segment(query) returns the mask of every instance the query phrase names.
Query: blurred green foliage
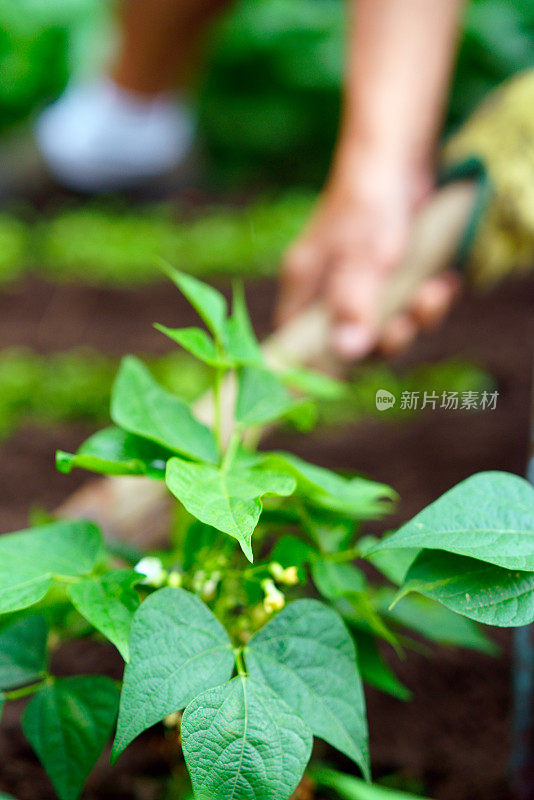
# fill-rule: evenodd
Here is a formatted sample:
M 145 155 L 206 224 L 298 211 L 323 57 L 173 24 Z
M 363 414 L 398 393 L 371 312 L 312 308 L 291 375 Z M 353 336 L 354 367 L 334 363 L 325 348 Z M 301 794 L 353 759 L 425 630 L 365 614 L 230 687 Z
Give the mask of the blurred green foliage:
M 24 423 L 41 424 L 74 421 L 102 424 L 109 420 L 109 400 L 112 383 L 120 360 L 108 357 L 92 349 L 82 348 L 44 355 L 38 354 L 26 348 L 11 348 L 0 352 L 0 437 L 3 438 Z M 209 375 L 206 369 L 185 354 L 173 352 L 148 362 L 152 371 L 159 381 L 188 400 L 193 399 L 209 386 Z
M 344 61 L 346 3 L 342 0 L 237 0 L 212 35 L 198 99 L 202 136 L 218 174 L 236 180 L 316 184 L 324 177 L 336 132 Z M 98 51 L 109 27 L 112 0 L 1 0 L 0 13 L 0 130 L 60 92 L 74 63 L 86 71 L 100 61 Z M 534 6 L 531 0 L 472 0 L 467 4 L 447 122 L 447 130 L 459 124 L 489 90 L 516 71 L 534 65 Z
M 110 4 L 104 0 L 7 0 L 0 2 L 0 132 L 26 116 L 36 107 L 56 97 L 64 87 L 72 71 L 78 68 L 80 59 L 87 66 L 98 61 L 100 46 L 96 43 L 104 38 L 101 34 L 103 19 L 108 17 Z
M 304 224 L 314 199 L 308 195 L 290 193 L 274 201 L 263 200 L 241 209 L 223 207 L 208 209 L 188 221 L 177 219 L 168 209 L 145 213 L 111 213 L 97 208 L 64 212 L 43 224 L 37 232 L 41 266 L 49 277 L 60 279 L 81 278 L 87 282 L 129 284 L 150 282 L 159 276 L 158 259 L 164 258 L 183 270 L 198 275 L 257 275 L 274 273 L 283 250 Z
M 8 215 L 0 216 L 0 284 L 9 282 L 30 270 L 50 280 L 73 281 L 99 285 L 133 286 L 150 283 L 163 276 L 157 262 L 163 257 L 184 270 L 200 276 L 213 275 L 260 275 L 275 274 L 283 250 L 303 226 L 314 201 L 314 195 L 291 192 L 271 201 L 264 199 L 244 208 L 212 208 L 188 220 L 180 219 L 173 210 L 164 207 L 135 212 L 114 210 L 98 205 L 63 211 L 34 225 L 28 224 Z
M 217 30 L 212 40 L 207 67 L 199 98 L 201 130 L 215 166 L 233 178 L 269 178 L 285 182 L 319 182 L 324 175 L 335 138 L 340 105 L 340 89 L 343 77 L 345 53 L 344 39 L 346 4 L 340 0 L 239 0 Z
M 534 5 L 531 0 L 470 0 L 466 8 L 463 32 L 460 44 L 455 74 L 449 101 L 447 129 L 456 128 L 480 102 L 490 90 L 518 71 L 534 67 Z
M 18 277 L 24 269 L 29 257 L 29 232 L 25 224 L 20 220 L 8 214 L 0 214 L 0 284 L 8 283 Z
M 119 361 L 89 348 L 81 348 L 44 355 L 25 348 L 10 348 L 0 352 L 0 440 L 24 424 L 42 425 L 78 421 L 97 426 L 109 421 L 109 396 Z M 480 391 L 494 387 L 492 379 L 486 372 L 473 364 L 456 360 L 447 360 L 434 364 L 418 366 L 400 376 L 383 364 L 369 365 L 357 369 L 348 383 L 346 393 L 338 399 L 318 401 L 318 424 L 324 426 L 354 423 L 361 419 L 375 417 L 387 422 L 412 416 L 418 412 L 400 410 L 399 405 L 385 413 L 376 410 L 375 396 L 377 389 L 387 389 L 400 398 L 402 391 L 437 391 Z M 210 370 L 184 352 L 172 351 L 166 355 L 147 360 L 150 370 L 161 384 L 190 402 L 210 386 Z

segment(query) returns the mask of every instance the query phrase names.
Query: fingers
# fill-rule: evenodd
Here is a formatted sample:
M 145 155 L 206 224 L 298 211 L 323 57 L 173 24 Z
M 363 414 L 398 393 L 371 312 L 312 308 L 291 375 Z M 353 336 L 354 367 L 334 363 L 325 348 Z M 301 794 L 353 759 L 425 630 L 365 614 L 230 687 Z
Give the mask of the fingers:
M 399 352 L 410 345 L 420 330 L 436 326 L 445 315 L 460 289 L 460 279 L 455 273 L 447 272 L 425 281 L 416 292 L 408 309 L 387 322 L 380 332 L 377 325 L 381 298 L 386 282 L 394 279 L 394 269 L 378 269 L 363 265 L 356 269 L 348 264 L 335 270 L 330 280 L 327 300 L 336 313 L 332 331 L 332 346 L 341 357 L 348 360 L 359 359 L 369 354 L 378 344 L 382 352 L 389 355 Z
M 290 248 L 285 257 L 283 264 L 280 282 L 279 295 L 275 311 L 275 323 L 280 326 L 288 321 L 306 307 L 318 293 L 321 281 L 322 266 L 317 247 L 311 242 L 302 241 L 297 243 Z
M 416 337 L 419 329 L 416 321 L 410 314 L 404 313 L 396 316 L 386 324 L 381 335 L 379 344 L 381 352 L 385 355 L 392 355 L 407 348 Z
M 411 310 L 414 317 L 423 327 L 430 327 L 436 324 L 444 317 L 460 290 L 460 280 L 458 274 L 451 272 L 446 272 L 429 279 L 419 287 L 413 299 Z
M 376 312 L 383 281 L 383 277 L 370 265 L 360 264 L 357 269 L 349 261 L 333 270 L 328 281 L 326 300 L 333 313 L 331 339 L 332 345 L 337 354 L 344 359 L 353 360 L 361 358 L 373 349 L 378 339 L 377 318 Z
M 409 311 L 397 315 L 386 324 L 381 334 L 379 344 L 381 352 L 387 355 L 392 355 L 401 351 L 410 345 L 421 329 L 426 329 L 434 327 L 443 319 L 460 290 L 460 280 L 458 275 L 452 272 L 448 272 L 429 279 L 421 285 L 415 294 Z

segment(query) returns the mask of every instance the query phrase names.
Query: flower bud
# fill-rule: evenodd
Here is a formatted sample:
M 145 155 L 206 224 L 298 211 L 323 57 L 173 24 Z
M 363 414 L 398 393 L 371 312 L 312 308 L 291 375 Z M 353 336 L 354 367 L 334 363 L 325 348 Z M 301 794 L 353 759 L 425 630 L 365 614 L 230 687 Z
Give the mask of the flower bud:
M 285 569 L 283 575 L 280 580 L 283 584 L 290 586 L 297 585 L 299 582 L 298 570 L 296 566 L 290 566 Z
M 271 574 L 276 581 L 280 581 L 284 573 L 284 568 L 280 563 L 276 562 L 272 562 L 269 566 L 269 570 Z
M 284 595 L 275 585 L 271 579 L 265 579 L 261 585 L 265 595 L 263 603 L 263 608 L 267 614 L 271 614 L 282 609 L 285 604 L 285 599 Z
M 167 583 L 168 587 L 177 588 L 181 587 L 182 583 L 182 576 L 180 572 L 173 570 L 168 574 Z
M 210 579 L 206 580 L 202 588 L 201 593 L 202 599 L 207 601 L 212 600 L 215 596 L 217 589 L 217 581 L 213 580 L 213 578 L 208 578 Z
M 164 726 L 168 728 L 176 728 L 180 722 L 182 714 L 178 711 L 173 712 L 164 718 L 163 721 Z
M 269 566 L 269 570 L 274 579 L 278 582 L 289 586 L 298 584 L 299 582 L 298 571 L 296 566 L 291 566 L 284 569 L 278 562 L 272 562 Z

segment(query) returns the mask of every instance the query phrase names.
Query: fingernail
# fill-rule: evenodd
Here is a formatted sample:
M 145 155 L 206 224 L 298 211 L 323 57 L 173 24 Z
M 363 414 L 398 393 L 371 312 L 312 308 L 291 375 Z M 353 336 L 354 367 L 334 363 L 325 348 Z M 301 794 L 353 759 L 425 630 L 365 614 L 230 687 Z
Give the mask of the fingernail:
M 362 357 L 371 350 L 373 343 L 372 335 L 368 329 L 359 324 L 343 323 L 334 328 L 332 335 L 332 342 L 335 349 L 343 358 L 353 359 Z

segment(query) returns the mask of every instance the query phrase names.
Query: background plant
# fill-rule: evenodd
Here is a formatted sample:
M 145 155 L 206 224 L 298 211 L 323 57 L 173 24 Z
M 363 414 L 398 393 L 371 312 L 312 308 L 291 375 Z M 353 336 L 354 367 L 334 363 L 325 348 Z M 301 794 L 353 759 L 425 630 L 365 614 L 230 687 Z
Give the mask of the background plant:
M 63 472 L 78 467 L 105 474 L 142 476 L 163 481 L 180 503 L 169 552 L 142 558 L 106 547 L 99 530 L 89 522 L 56 521 L 0 538 L 0 685 L 4 702 L 31 695 L 23 717 L 23 729 L 62 800 L 75 800 L 118 719 L 113 749 L 114 759 L 145 729 L 161 721 L 180 726 L 182 749 L 197 799 L 287 798 L 300 781 L 309 760 L 313 735 L 321 738 L 355 762 L 365 779 L 370 777 L 365 706 L 361 678 L 403 699 L 409 694 L 380 656 L 380 640 L 399 652 L 413 644 L 412 631 L 432 640 L 493 652 L 495 648 L 476 624 L 522 625 L 534 620 L 534 491 L 526 481 L 508 473 L 480 473 L 460 483 L 395 532 L 378 541 L 361 530 L 362 522 L 384 516 L 396 498 L 393 489 L 365 478 L 342 476 L 282 452 L 257 451 L 261 427 L 289 417 L 304 425 L 310 417 L 310 399 L 290 393 L 296 374 L 271 372 L 254 337 L 241 291 L 236 287 L 230 316 L 223 295 L 193 278 L 169 269 L 170 276 L 198 311 L 206 328 L 158 329 L 203 362 L 213 373 L 214 425 L 203 425 L 186 402 L 161 387 L 138 358 L 126 357 L 114 383 L 111 402 L 112 426 L 94 435 L 73 454 L 58 452 L 57 463 Z M 105 676 L 51 676 L 47 654 L 58 638 L 95 634 L 110 639 L 127 663 L 121 690 Z M 354 798 L 380 798 L 384 791 L 314 767 L 315 780 Z M 221 403 L 227 372 L 238 384 L 231 430 L 226 427 Z M 301 370 L 317 393 L 332 391 L 332 380 Z M 373 567 L 363 572 L 361 558 Z

